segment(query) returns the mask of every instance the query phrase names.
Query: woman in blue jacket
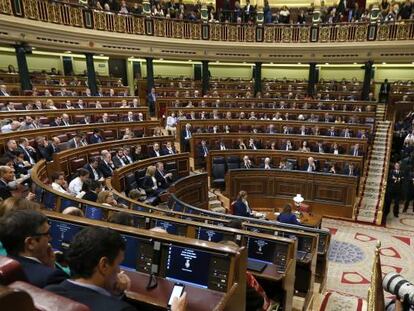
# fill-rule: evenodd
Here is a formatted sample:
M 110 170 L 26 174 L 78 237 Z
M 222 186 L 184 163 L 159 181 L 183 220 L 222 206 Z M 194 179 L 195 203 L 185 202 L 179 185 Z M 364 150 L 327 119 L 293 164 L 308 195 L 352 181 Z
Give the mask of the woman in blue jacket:
M 242 190 L 243 191 L 240 191 L 236 201 L 233 204 L 233 211 L 234 215 L 246 217 L 248 217 L 252 216 L 252 210 L 251 210 L 247 201 L 247 192 Z
M 301 224 L 297 219 L 296 215 L 293 213 L 292 212 L 292 208 L 290 204 L 286 204 L 283 209 L 282 213 L 277 217 L 277 221 L 284 223 L 297 225 L 301 225 Z

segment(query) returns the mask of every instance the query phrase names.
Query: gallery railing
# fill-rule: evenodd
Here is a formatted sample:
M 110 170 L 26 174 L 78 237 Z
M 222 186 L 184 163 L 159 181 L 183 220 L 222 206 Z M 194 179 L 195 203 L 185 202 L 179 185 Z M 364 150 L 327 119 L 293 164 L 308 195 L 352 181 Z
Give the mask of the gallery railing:
M 81 5 L 43 0 L 0 0 L 0 13 L 34 20 L 96 30 L 170 38 L 194 40 L 204 40 L 234 42 L 296 43 L 356 42 L 377 41 L 414 40 L 414 21 L 410 20 L 398 22 L 376 23 L 353 23 L 296 25 L 274 24 L 256 25 L 225 23 L 211 23 L 207 22 L 170 19 L 117 13 L 91 9 Z

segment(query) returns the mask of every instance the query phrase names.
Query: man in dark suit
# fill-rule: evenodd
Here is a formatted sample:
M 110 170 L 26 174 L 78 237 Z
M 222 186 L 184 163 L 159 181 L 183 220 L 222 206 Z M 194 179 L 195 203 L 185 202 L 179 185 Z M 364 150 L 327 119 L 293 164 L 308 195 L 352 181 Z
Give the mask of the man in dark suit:
M 356 167 L 355 168 L 353 163 L 349 163 L 345 168 L 343 174 L 349 176 L 359 176 L 359 172 L 357 168 Z
M 303 170 L 309 172 L 316 172 L 317 170 L 317 166 L 315 161 L 313 157 L 310 157 L 307 159 L 307 163 L 304 165 Z
M 155 116 L 155 111 L 156 99 L 155 88 L 151 88 L 151 89 L 147 97 L 147 101 L 149 109 L 150 115 L 151 116 Z
M 94 202 L 96 202 L 98 198 L 98 194 L 102 189 L 102 185 L 99 181 L 91 180 L 86 180 L 84 184 L 84 191 L 86 192 L 82 198 L 82 199 Z
M 48 151 L 52 158 L 52 154 L 60 152 L 60 149 L 59 144 L 61 143 L 59 138 L 55 136 L 53 137 L 52 137 L 50 142 L 48 142 L 47 147 Z
M 185 126 L 185 128 L 182 132 L 182 144 L 184 148 L 184 152 L 189 152 L 190 150 L 190 140 L 192 136 L 191 128 L 191 124 L 187 123 Z
M 24 159 L 26 161 L 32 165 L 34 165 L 36 162 L 37 157 L 36 150 L 32 147 L 29 145 L 29 141 L 27 138 L 23 137 L 22 136 L 19 140 L 19 145 L 17 148 L 17 150 L 23 153 Z
M 387 79 L 386 78 L 382 84 L 381 83 L 379 94 L 379 101 L 383 103 L 389 102 L 388 101 L 389 95 L 391 86 Z
M 100 143 L 104 141 L 104 139 L 101 134 L 101 130 L 97 128 L 95 128 L 94 130 L 93 128 L 93 133 L 90 137 L 90 142 L 91 144 Z
M 91 119 L 90 116 L 85 116 L 85 117 L 81 119 L 79 123 L 82 124 L 89 124 L 91 123 Z
M 157 162 L 156 164 L 156 168 L 155 177 L 157 181 L 157 184 L 159 188 L 168 189 L 168 188 L 172 181 L 173 183 L 173 177 L 172 173 L 166 173 L 164 170 L 164 164 L 161 162 Z
M 330 128 L 327 133 L 327 136 L 334 137 L 337 135 L 336 132 L 336 131 L 334 127 L 330 127 Z
M 76 133 L 74 137 L 67 142 L 67 147 L 71 149 L 76 149 L 83 146 L 82 142 L 82 138 L 80 134 L 78 133 Z
M 402 192 L 402 185 L 404 180 L 404 176 L 403 173 L 400 168 L 400 165 L 397 161 L 394 166 L 394 167 L 389 174 L 388 182 L 389 200 L 387 200 L 387 203 L 385 209 L 385 213 L 388 214 L 388 213 L 393 200 L 394 202 L 393 213 L 395 217 L 399 218 L 399 203 L 401 198 Z
M 286 142 L 281 145 L 281 150 L 288 151 L 294 150 L 293 149 L 293 148 L 292 144 L 290 140 L 287 140 Z
M 107 178 L 112 176 L 113 172 L 114 169 L 115 171 L 115 167 L 112 161 L 112 157 L 110 152 L 106 150 L 103 150 L 101 153 L 101 160 L 99 163 L 98 168 L 102 173 L 104 178 Z
M 92 311 L 102 310 L 125 311 L 132 311 L 136 309 L 123 300 L 119 298 L 129 286 L 130 282 L 129 278 L 124 274 L 119 272 L 119 266 L 124 258 L 125 242 L 120 234 L 113 230 L 105 228 L 100 228 L 88 227 L 79 232 L 73 240 L 67 253 L 67 257 L 73 277 L 69 280 L 65 280 L 60 284 L 47 287 L 47 290 L 86 305 Z
M 218 150 L 222 150 L 223 151 L 228 149 L 223 140 L 220 140 L 218 145 L 216 149 Z
M 310 149 L 314 152 L 320 153 L 324 153 L 326 152 L 325 147 L 322 142 L 318 142 L 317 144 L 313 146 L 314 147 Z
M 12 196 L 12 194 L 8 185 L 8 183 L 14 180 L 15 178 L 14 173 L 14 169 L 8 166 L 4 165 L 0 167 L 0 197 L 2 200 L 6 200 L 8 198 Z
M 59 283 L 66 279 L 69 276 L 61 270 L 55 268 L 54 256 L 50 244 L 50 228 L 47 217 L 35 210 L 18 210 L 9 213 L 0 220 L 0 240 L 7 252 L 8 256 L 16 260 L 20 263 L 29 283 L 38 287 L 42 288 L 48 285 Z
M 248 169 L 254 168 L 254 166 L 251 161 L 247 155 L 246 154 L 243 158 L 243 160 L 240 166 L 241 168 Z
M 165 146 L 163 147 L 161 151 L 161 155 L 172 155 L 177 153 L 175 149 L 175 148 L 171 142 L 167 142 Z
M 99 161 L 98 157 L 91 157 L 89 163 L 85 164 L 83 168 L 89 171 L 89 175 L 91 180 L 97 181 L 101 181 L 103 179 L 103 175 L 101 171 L 100 171 L 98 167 L 99 165 Z
M 204 166 L 205 166 L 206 162 L 206 158 L 208 157 L 209 149 L 205 140 L 202 140 L 200 144 L 197 149 L 197 156 L 199 165 Z
M 363 151 L 360 148 L 358 143 L 356 144 L 355 145 L 351 147 L 349 154 L 355 156 L 361 156 L 363 155 Z
M 50 122 L 50 127 L 63 126 L 62 118 L 60 116 L 56 116 L 54 120 L 55 121 Z
M 1 86 L 0 84 L 0 96 L 9 96 L 11 95 L 7 92 L 7 88 L 6 85 L 2 84 Z
M 132 111 L 129 111 L 126 117 L 125 116 L 123 120 L 127 122 L 135 122 L 136 120 L 135 116 L 134 116 Z
M 257 141 L 256 143 L 253 138 L 250 138 L 249 141 L 247 148 L 250 149 L 255 150 L 260 149 L 260 145 Z
M 38 136 L 40 137 L 36 137 L 35 142 L 36 140 L 36 147 L 38 158 L 39 159 L 44 159 L 47 161 L 51 161 L 53 160 L 51 151 L 49 146 L 49 142 L 42 136 Z
M 269 157 L 266 157 L 264 161 L 264 163 L 260 164 L 260 168 L 267 169 L 272 169 L 271 160 Z
M 123 148 L 119 148 L 117 151 L 116 156 L 115 154 L 112 158 L 113 163 L 117 169 L 118 168 L 128 165 L 127 164 L 124 160 Z
M 153 148 L 153 149 L 149 151 L 149 157 L 160 157 L 162 155 L 159 144 L 158 143 L 154 143 Z

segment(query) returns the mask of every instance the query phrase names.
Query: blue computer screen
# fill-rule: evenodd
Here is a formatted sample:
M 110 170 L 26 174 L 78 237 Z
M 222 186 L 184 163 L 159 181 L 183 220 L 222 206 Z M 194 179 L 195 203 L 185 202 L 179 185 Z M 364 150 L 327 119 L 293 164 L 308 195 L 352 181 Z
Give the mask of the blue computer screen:
M 169 246 L 166 269 L 166 278 L 170 279 L 174 281 L 183 282 L 206 288 L 208 287 L 209 267 L 212 254 L 210 253 L 191 248 L 187 248 L 175 246 Z
M 138 238 L 127 235 L 122 235 L 122 236 L 125 241 L 126 245 L 124 259 L 120 266 L 122 266 L 135 270 L 136 270 L 138 260 L 139 252 L 139 247 L 140 241 Z
M 212 242 L 219 242 L 223 240 L 223 233 L 219 231 L 211 230 L 212 229 L 199 228 L 198 231 L 197 237 L 198 239 Z
M 83 229 L 83 226 L 78 225 L 67 222 L 60 221 L 56 220 L 49 220 L 51 237 L 53 238 L 51 243 L 53 248 L 57 250 L 62 250 L 68 248 L 73 238 L 79 231 Z
M 268 263 L 273 263 L 275 258 L 274 259 L 276 248 L 276 243 L 270 240 L 269 240 L 258 238 L 249 237 L 247 242 L 248 252 L 248 258 L 251 259 L 259 260 Z

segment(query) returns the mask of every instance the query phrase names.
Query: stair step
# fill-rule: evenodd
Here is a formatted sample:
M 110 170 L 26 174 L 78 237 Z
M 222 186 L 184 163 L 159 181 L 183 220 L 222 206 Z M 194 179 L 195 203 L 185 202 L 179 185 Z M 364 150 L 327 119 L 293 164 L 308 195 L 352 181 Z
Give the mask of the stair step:
M 214 200 L 218 199 L 217 198 L 217 195 L 211 192 L 208 192 L 208 197 L 209 201 Z

